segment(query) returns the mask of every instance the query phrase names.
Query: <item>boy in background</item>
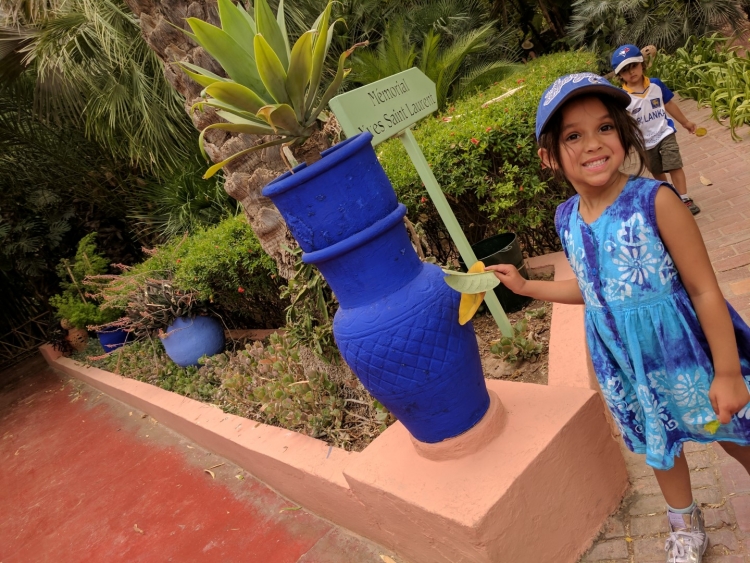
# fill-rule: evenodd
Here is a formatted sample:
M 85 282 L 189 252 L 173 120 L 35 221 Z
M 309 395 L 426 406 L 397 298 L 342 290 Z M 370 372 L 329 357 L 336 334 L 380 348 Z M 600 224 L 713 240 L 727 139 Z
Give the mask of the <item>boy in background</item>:
M 617 48 L 611 58 L 612 67 L 622 84 L 622 88 L 630 94 L 631 100 L 628 111 L 637 122 L 644 139 L 647 156 L 646 167 L 657 180 L 666 181 L 669 172 L 671 182 L 690 211 L 694 215 L 701 211 L 687 194 L 687 184 L 679 149 L 676 139 L 676 129 L 670 116 L 674 117 L 691 135 L 696 131 L 696 124 L 688 120 L 677 105 L 672 100 L 674 94 L 657 78 L 649 78 L 644 75 L 643 55 L 636 45 L 624 45 Z

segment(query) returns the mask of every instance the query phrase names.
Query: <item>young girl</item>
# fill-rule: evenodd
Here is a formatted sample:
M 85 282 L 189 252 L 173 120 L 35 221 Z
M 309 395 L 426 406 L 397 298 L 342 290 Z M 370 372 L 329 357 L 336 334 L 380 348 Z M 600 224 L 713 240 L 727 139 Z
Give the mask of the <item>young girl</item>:
M 629 449 L 646 455 L 646 463 L 652 466 L 668 507 L 670 534 L 666 544 L 667 562 L 700 562 L 708 544 L 701 512 L 693 499 L 687 462 L 681 452 L 684 441 L 717 442 L 750 472 L 750 395 L 744 378 L 750 378 L 750 329 L 723 299 L 696 222 L 672 187 L 659 181 L 625 174 L 620 170 L 631 149 L 644 159 L 643 143 L 638 127 L 626 111 L 630 96 L 592 73 L 582 73 L 561 77 L 544 93 L 537 112 L 536 136 L 543 165 L 571 184 L 577 194 L 557 208 L 555 224 L 576 280 L 555 282 L 526 280 L 510 265 L 488 266 L 511 291 L 537 299 L 570 304 L 585 304 L 587 342 L 603 395 Z

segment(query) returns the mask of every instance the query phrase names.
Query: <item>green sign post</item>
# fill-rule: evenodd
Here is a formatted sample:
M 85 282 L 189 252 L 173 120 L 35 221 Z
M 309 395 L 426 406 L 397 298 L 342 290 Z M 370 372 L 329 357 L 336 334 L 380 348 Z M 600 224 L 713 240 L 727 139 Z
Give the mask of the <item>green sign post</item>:
M 396 135 L 401 140 L 441 217 L 465 264 L 472 265 L 477 259 L 412 133 L 409 127 L 438 110 L 435 84 L 416 67 L 335 97 L 329 103 L 345 134 L 349 137 L 368 130 L 373 136 L 372 144 L 376 145 Z M 492 290 L 485 295 L 485 301 L 502 333 L 507 336 L 512 336 L 511 325 L 495 294 Z

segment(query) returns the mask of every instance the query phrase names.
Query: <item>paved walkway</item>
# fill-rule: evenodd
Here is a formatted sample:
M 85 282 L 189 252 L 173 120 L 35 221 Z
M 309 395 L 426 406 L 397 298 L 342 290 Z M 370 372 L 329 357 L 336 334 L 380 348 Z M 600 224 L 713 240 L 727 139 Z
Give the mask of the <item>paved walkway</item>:
M 285 563 L 382 563 L 381 554 L 397 557 L 370 542 L 351 535 L 289 502 L 229 461 L 203 449 L 160 425 L 157 421 L 75 380 L 68 381 L 50 370 L 40 355 L 0 375 L 0 563 L 160 562 Z
M 688 192 L 703 211 L 696 217 L 724 295 L 746 321 L 750 321 L 750 138 L 747 131 L 742 132 L 746 140 L 738 143 L 732 140 L 728 129 L 712 120 L 709 108 L 698 109 L 693 100 L 680 100 L 679 105 L 687 117 L 709 131 L 706 137 L 698 138 L 679 130 L 678 136 L 688 181 Z M 750 477 L 738 463 L 727 456 L 719 446 L 690 444 L 686 448 L 696 500 L 704 504 L 710 544 L 704 563 L 750 563 Z M 629 563 L 666 562 L 664 545 L 667 534 L 665 505 L 652 472 L 645 464 L 642 456 L 625 451 L 631 486 L 619 512 L 607 522 L 598 541 L 582 560 L 586 562 Z M 710 186 L 702 185 L 700 175 L 712 182 Z

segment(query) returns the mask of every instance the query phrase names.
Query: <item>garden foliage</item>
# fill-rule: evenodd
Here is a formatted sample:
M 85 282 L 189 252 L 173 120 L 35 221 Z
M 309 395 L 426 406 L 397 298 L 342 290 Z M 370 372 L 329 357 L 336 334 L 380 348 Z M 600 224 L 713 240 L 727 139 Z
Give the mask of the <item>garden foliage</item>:
M 286 323 L 285 327 L 287 338 L 292 346 L 305 346 L 311 350 L 326 363 L 342 361 L 333 336 L 333 316 L 337 307 L 335 296 L 317 268 L 311 264 L 304 263 L 301 259 L 302 251 L 298 248 L 291 252 L 296 256 L 295 273 L 288 281 L 288 285 L 282 290 L 281 297 L 290 301 L 286 311 Z
M 570 19 L 568 41 L 574 45 L 585 45 L 608 56 L 616 46 L 628 43 L 643 46 L 652 44 L 671 53 L 693 35 L 700 37 L 715 32 L 733 32 L 742 30 L 747 21 L 744 11 L 748 4 L 746 0 L 576 0 L 572 5 L 573 12 Z
M 458 102 L 437 118 L 424 120 L 415 131 L 415 136 L 470 242 L 474 243 L 500 232 L 516 232 L 529 255 L 537 255 L 561 247 L 553 225 L 555 208 L 569 195 L 566 188 L 542 174 L 534 133 L 536 110 L 541 95 L 553 80 L 566 73 L 591 70 L 594 64 L 592 54 L 575 52 L 541 57 L 520 68 L 517 73 L 482 92 Z M 379 158 L 400 198 L 408 207 L 412 221 L 418 221 L 427 233 L 443 229 L 418 175 L 400 142 L 390 140 L 378 149 Z M 517 87 L 523 87 L 506 98 L 482 108 L 482 104 Z
M 448 103 L 488 85 L 511 73 L 517 53 L 509 45 L 514 35 L 510 27 L 499 33 L 494 23 L 478 16 L 472 26 L 454 30 L 445 25 L 440 25 L 437 8 L 428 9 L 424 6 L 413 14 L 389 22 L 385 29 L 383 39 L 373 48 L 361 51 L 353 57 L 354 63 L 352 81 L 364 85 L 381 79 L 416 66 L 435 83 L 439 110 L 443 111 Z M 426 17 L 430 12 L 436 20 Z
M 141 333 L 165 328 L 177 316 L 210 310 L 221 317 L 228 326 L 238 325 L 244 328 L 275 328 L 283 324 L 283 306 L 279 295 L 281 286 L 274 261 L 263 252 L 252 230 L 244 217 L 230 217 L 214 227 L 203 229 L 192 235 L 179 237 L 151 252 L 152 256 L 134 267 L 125 269 L 122 275 L 99 278 L 104 284 L 102 293 L 107 306 L 126 309 L 130 322 L 125 324 Z
M 309 362 L 301 360 L 296 347 L 292 347 L 284 336 L 273 334 L 266 345 L 256 342 L 234 353 L 224 353 L 201 360 L 201 365 L 181 368 L 168 359 L 158 339 L 138 341 L 107 356 L 86 357 L 97 345 L 80 355 L 82 361 L 198 400 L 216 405 L 228 412 L 323 439 L 333 445 L 347 449 L 362 449 L 394 420 L 385 408 L 368 394 L 356 379 L 337 380 L 326 372 L 308 368 Z
M 513 325 L 513 336 L 504 336 L 491 344 L 491 352 L 497 355 L 503 360 L 510 363 L 514 363 L 520 360 L 527 360 L 535 358 L 541 354 L 543 350 L 543 344 L 537 343 L 529 333 L 528 326 L 528 318 L 522 318 Z M 539 318 L 543 318 L 547 310 L 543 307 L 527 314 L 529 318 L 535 317 Z
M 678 48 L 673 55 L 658 54 L 648 73 L 660 78 L 673 90 L 684 96 L 696 100 L 699 105 L 711 107 L 713 118 L 721 122 L 728 121 L 732 136 L 736 140 L 740 140 L 737 129 L 750 121 L 750 57 L 740 55 L 737 47 L 731 46 L 728 38 L 715 34 L 709 37 L 689 38 L 684 47 Z
M 99 298 L 91 294 L 97 289 L 87 280 L 92 276 L 104 274 L 109 268 L 108 260 L 97 251 L 96 240 L 97 233 L 90 233 L 80 240 L 75 257 L 71 260 L 63 258 L 57 267 L 57 273 L 61 281 L 62 293 L 51 297 L 50 304 L 56 309 L 58 318 L 68 320 L 71 325 L 77 328 L 85 328 L 90 325 L 102 325 L 114 320 L 120 315 L 115 309 L 99 309 Z

